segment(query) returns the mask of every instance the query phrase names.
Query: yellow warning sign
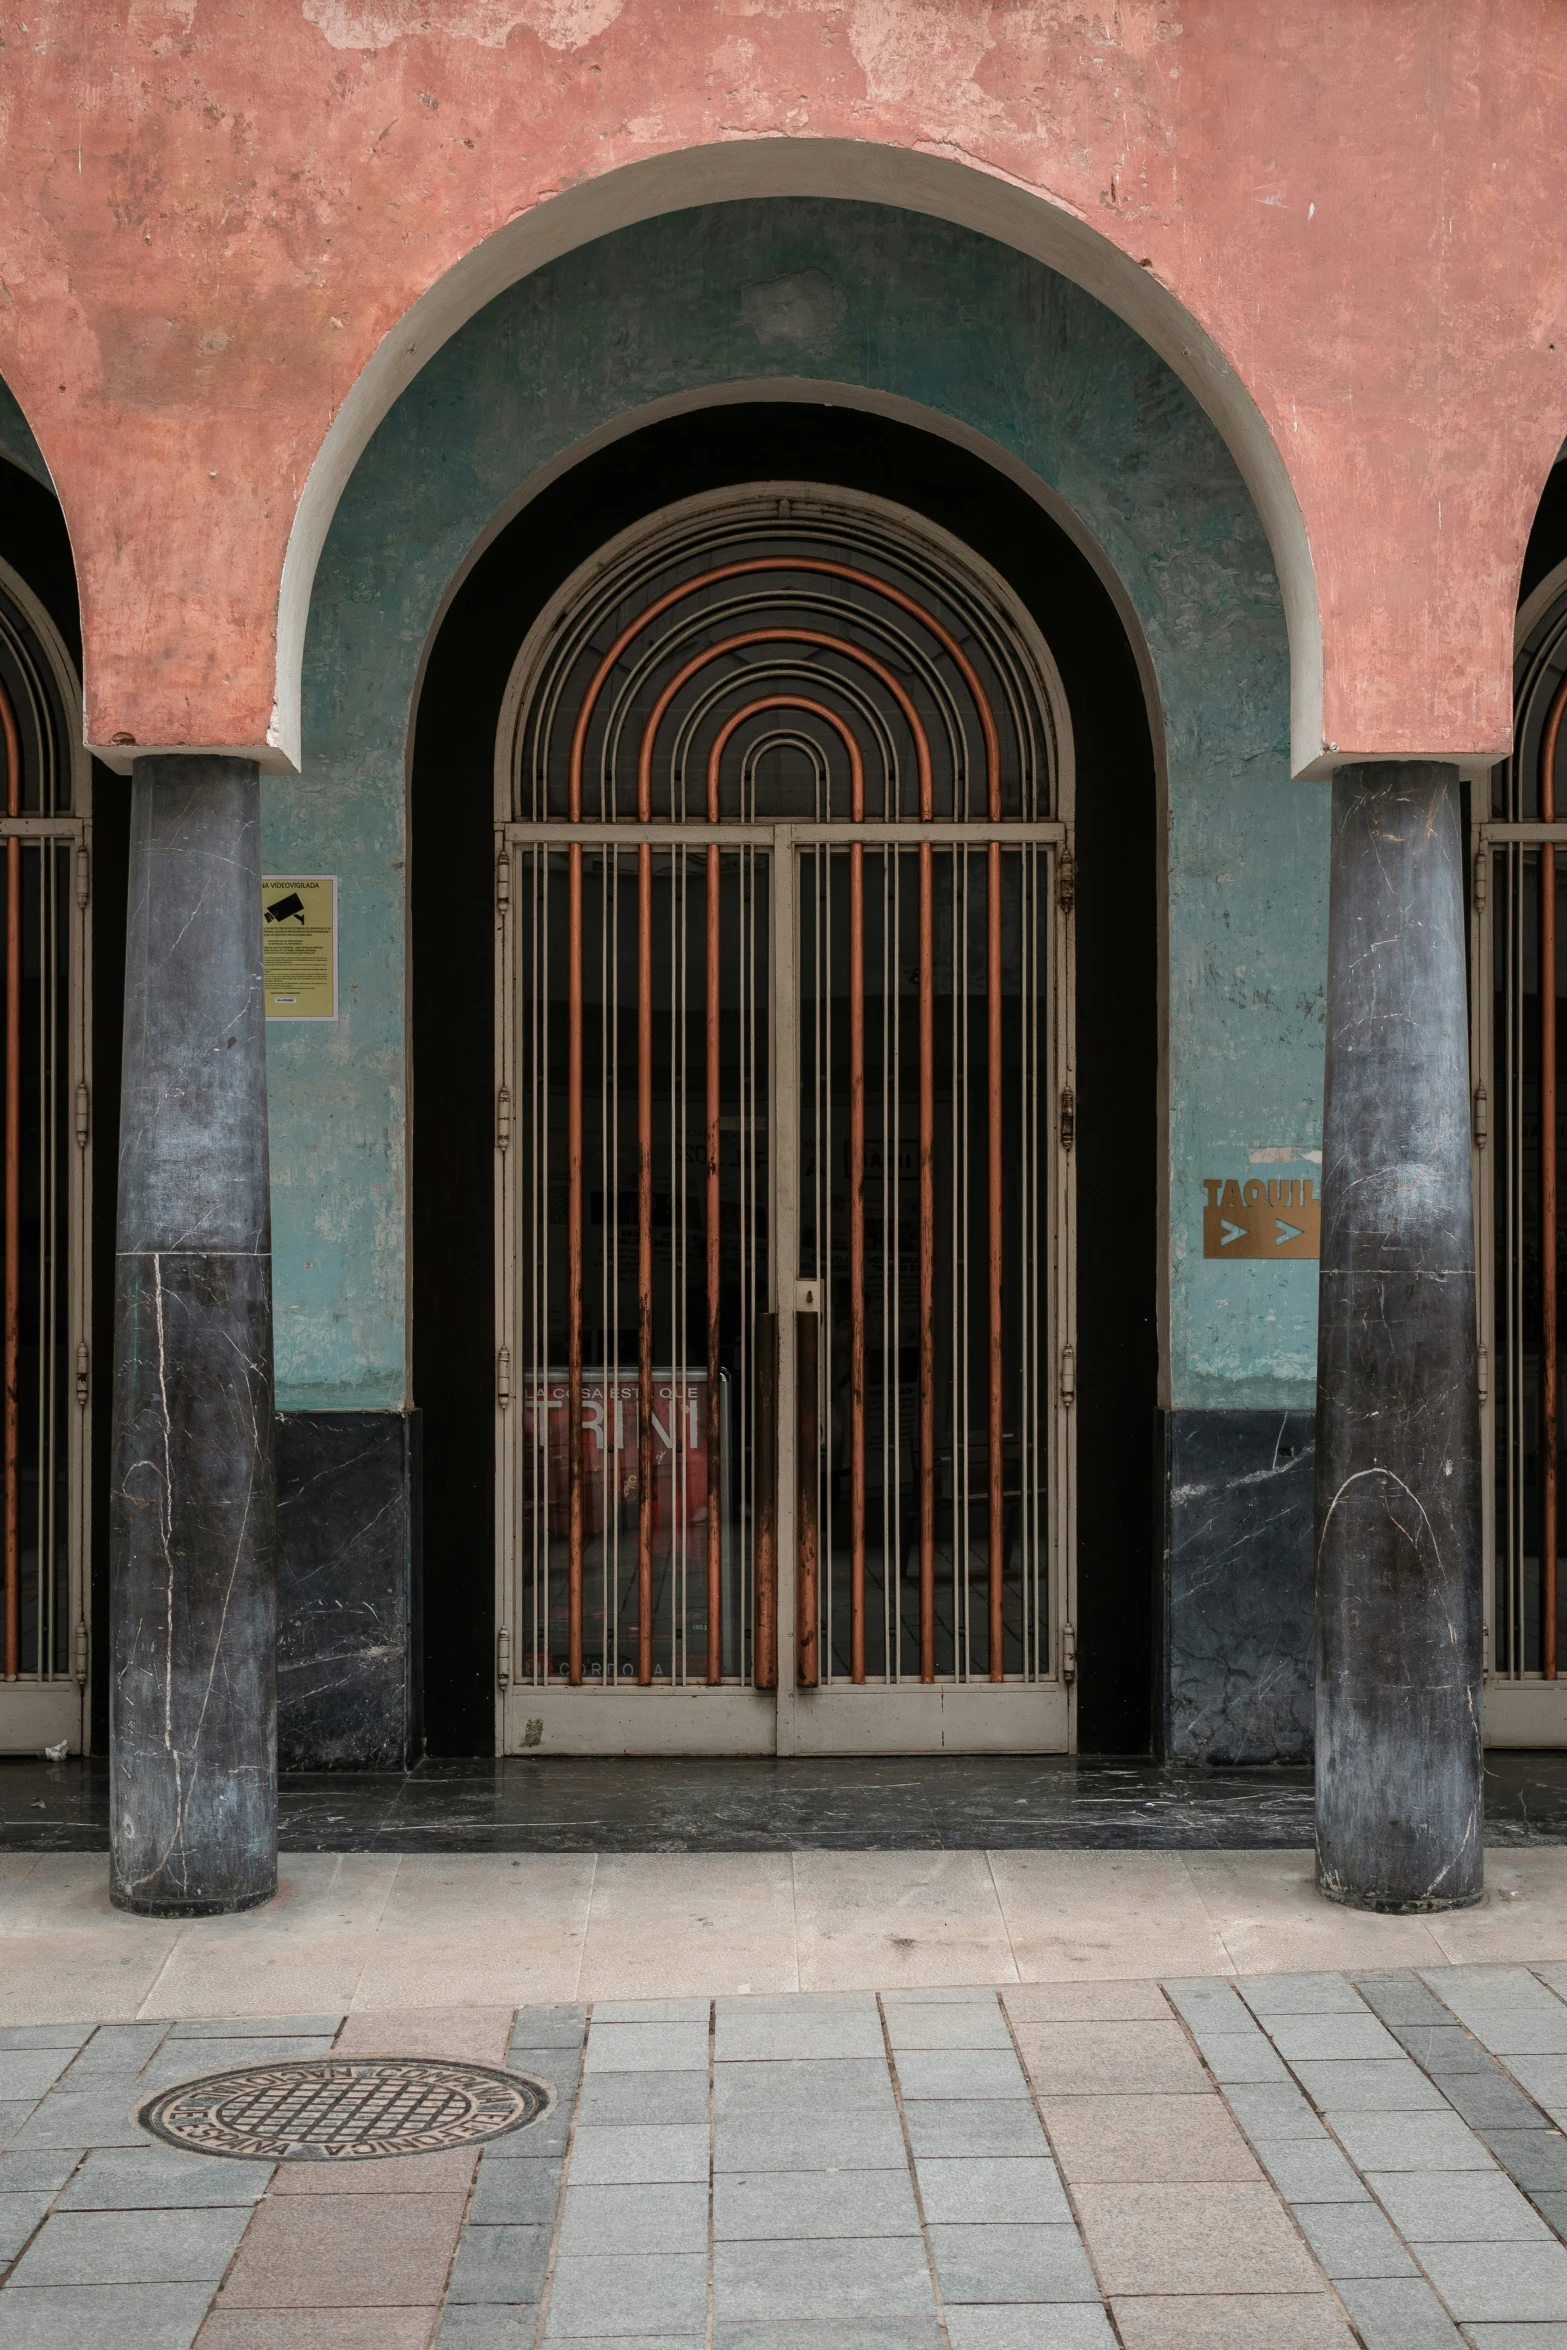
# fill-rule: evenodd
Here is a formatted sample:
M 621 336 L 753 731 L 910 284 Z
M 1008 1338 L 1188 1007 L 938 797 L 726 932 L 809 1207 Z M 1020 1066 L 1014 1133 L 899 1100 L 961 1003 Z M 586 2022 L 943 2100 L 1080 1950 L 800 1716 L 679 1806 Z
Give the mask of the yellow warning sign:
M 1311 1179 L 1253 1180 L 1203 1179 L 1207 1198 L 1203 1217 L 1205 1258 L 1315 1259 L 1319 1256 L 1321 1207 Z
M 337 887 L 336 876 L 263 876 L 262 895 L 265 1013 L 268 1019 L 333 1020 L 337 1017 Z

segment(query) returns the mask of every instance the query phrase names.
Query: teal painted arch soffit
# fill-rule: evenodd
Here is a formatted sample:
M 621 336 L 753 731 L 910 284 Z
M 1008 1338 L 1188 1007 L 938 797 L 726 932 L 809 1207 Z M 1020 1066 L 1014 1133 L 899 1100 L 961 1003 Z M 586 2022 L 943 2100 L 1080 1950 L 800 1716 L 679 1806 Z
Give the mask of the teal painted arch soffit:
M 423 657 L 455 583 L 497 525 L 573 453 L 670 405 L 808 380 L 942 422 L 1045 486 L 1095 543 L 1141 627 L 1161 709 L 1167 777 L 1168 1401 L 1183 1406 L 1309 1405 L 1315 1366 L 1315 1266 L 1206 1264 L 1201 1255 L 1202 1178 L 1250 1174 L 1250 1153 L 1319 1147 L 1328 794 L 1288 781 L 1288 651 L 1278 582 L 1261 522 L 1225 443 L 1189 393 L 1132 329 L 1069 281 L 1013 249 L 927 216 L 841 200 L 767 199 L 667 214 L 582 247 L 506 290 L 438 351 L 380 424 L 342 495 L 316 574 L 305 653 L 303 774 L 265 783 L 267 869 L 340 874 L 343 1014 L 334 1027 L 270 1027 L 278 1393 L 283 1408 L 395 1406 L 405 1401 L 405 775 Z M 1148 1200 L 1156 1170 L 1127 1168 L 1128 1203 Z

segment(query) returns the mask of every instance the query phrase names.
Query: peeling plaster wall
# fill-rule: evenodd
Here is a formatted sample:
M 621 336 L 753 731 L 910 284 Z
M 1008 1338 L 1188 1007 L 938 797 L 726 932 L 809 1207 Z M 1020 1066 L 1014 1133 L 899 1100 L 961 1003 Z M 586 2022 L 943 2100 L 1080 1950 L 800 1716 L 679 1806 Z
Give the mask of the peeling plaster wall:
M 306 655 L 304 775 L 264 783 L 266 868 L 339 873 L 343 1015 L 336 1027 L 269 1027 L 279 1408 L 399 1406 L 405 1399 L 405 766 L 420 661 L 446 592 L 478 540 L 533 476 L 585 437 L 655 402 L 727 386 L 807 379 L 919 403 L 1007 451 L 1071 505 L 1119 574 L 1144 629 L 1162 700 L 1169 778 L 1170 1402 L 1177 1406 L 1309 1406 L 1315 1351 L 1315 1265 L 1206 1265 L 1200 1256 L 1202 1177 L 1246 1173 L 1251 1148 L 1319 1146 L 1328 793 L 1287 780 L 1287 653 L 1277 583 L 1257 513 L 1217 432 L 1169 370 L 1119 319 L 1059 276 L 1007 248 L 931 219 L 868 205 L 783 199 L 670 214 L 588 246 L 509 289 L 433 357 L 378 430 L 343 495 L 317 576 Z M 1158 1170 L 1125 1169 L 1128 1215 L 1146 1213 Z M 1128 921 L 1157 921 L 1153 904 L 1128 908 Z

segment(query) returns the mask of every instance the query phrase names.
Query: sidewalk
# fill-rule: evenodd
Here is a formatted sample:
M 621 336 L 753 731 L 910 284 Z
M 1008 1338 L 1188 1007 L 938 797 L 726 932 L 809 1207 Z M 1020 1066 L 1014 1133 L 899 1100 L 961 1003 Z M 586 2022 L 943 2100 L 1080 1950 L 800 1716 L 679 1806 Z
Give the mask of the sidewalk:
M 97 1855 L 8 1856 L 0 1865 L 0 2350 L 699 2350 L 1351 2350 L 1563 2350 L 1567 2321 L 1567 1852 L 1491 1853 L 1486 1905 L 1429 1921 L 1370 1918 L 1320 1903 L 1305 1854 L 812 1853 L 628 1858 L 296 1856 L 276 1905 L 243 1918 L 162 1926 L 110 1911 Z M 232 2067 L 375 2057 L 505 2065 L 551 2093 L 541 2119 L 489 2141 L 376 2159 L 279 2161 L 184 2152 L 147 2133 L 137 2110 L 159 2090 Z

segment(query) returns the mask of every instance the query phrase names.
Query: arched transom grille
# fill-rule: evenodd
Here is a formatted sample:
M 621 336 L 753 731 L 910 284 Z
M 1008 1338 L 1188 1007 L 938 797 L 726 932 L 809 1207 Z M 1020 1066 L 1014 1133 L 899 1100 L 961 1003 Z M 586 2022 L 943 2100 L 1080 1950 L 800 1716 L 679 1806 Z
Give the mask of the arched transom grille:
M 913 534 L 906 519 L 787 486 L 749 497 L 719 513 L 687 513 L 611 555 L 596 583 L 577 582 L 525 688 L 515 743 L 513 814 L 518 820 L 663 821 L 1033 820 L 1054 814 L 1048 705 L 1012 619 L 978 567 L 946 542 Z

